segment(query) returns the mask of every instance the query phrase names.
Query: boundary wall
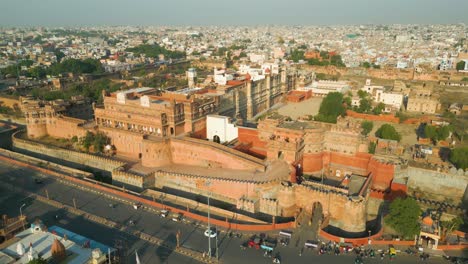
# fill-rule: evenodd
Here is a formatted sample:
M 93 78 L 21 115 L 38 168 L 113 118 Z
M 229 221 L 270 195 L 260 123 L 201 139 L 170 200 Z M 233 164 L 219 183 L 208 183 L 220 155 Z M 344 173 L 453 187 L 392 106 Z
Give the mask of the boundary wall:
M 35 165 L 29 164 L 23 161 L 19 161 L 12 158 L 0 155 L 0 160 L 20 166 L 27 167 L 34 170 L 60 178 L 67 181 L 71 182 L 100 191 L 126 199 L 135 203 L 140 203 L 144 206 L 152 207 L 169 210 L 173 213 L 182 213 L 186 217 L 197 221 L 208 222 L 208 218 L 204 216 L 193 213 L 188 210 L 184 210 L 176 208 L 142 198 L 125 191 L 117 190 L 98 183 L 86 181 L 78 178 L 66 175 L 44 168 L 39 167 Z M 276 230 L 290 229 L 295 227 L 295 223 L 291 222 L 276 224 L 277 223 L 265 224 L 243 224 L 230 222 L 227 217 L 225 220 L 214 219 L 210 218 L 210 224 L 223 228 L 244 231 L 264 232 Z

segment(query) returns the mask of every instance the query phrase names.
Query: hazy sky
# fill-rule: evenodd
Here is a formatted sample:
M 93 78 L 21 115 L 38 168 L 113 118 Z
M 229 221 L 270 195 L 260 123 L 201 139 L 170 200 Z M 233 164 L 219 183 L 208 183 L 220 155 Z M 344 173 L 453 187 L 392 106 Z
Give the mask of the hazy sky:
M 406 24 L 410 23 L 427 24 L 468 23 L 468 0 L 268 0 L 156 0 L 0 0 L 0 26 L 34 25 L 55 26 L 104 25 L 256 25 L 260 24 L 311 25 L 334 24 Z

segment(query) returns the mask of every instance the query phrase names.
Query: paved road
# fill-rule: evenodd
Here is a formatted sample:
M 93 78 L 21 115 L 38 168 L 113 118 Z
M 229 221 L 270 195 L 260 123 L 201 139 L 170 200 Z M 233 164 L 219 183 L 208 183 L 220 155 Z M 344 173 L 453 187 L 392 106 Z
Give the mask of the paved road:
M 111 199 L 101 194 L 82 190 L 63 183 L 50 176 L 39 174 L 32 170 L 5 163 L 0 162 L 0 200 L 1 204 L 0 213 L 7 213 L 11 215 L 19 215 L 19 207 L 24 201 L 22 195 L 2 187 L 2 182 L 12 184 L 28 191 L 43 195 L 48 192 L 50 198 L 72 206 L 74 197 L 78 208 L 89 213 L 104 217 L 125 225 L 131 220 L 137 224 L 133 227 L 128 226 L 158 237 L 169 243 L 176 243 L 175 235 L 180 229 L 182 246 L 201 252 L 207 251 L 208 240 L 203 234 L 205 228 L 196 226 L 191 223 L 184 223 L 174 222 L 167 218 L 162 218 L 151 212 L 140 210 L 134 210 L 130 204 Z M 192 260 L 161 247 L 157 247 L 138 239 L 130 237 L 124 233 L 88 221 L 73 215 L 63 215 L 58 223 L 53 219 L 56 214 L 61 214 L 57 209 L 33 200 L 30 205 L 24 208 L 24 212 L 32 217 L 38 216 L 46 221 L 50 225 L 58 225 L 89 237 L 103 243 L 114 246 L 116 239 L 124 240 L 130 253 L 138 248 L 142 263 L 197 263 Z M 248 237 L 228 237 L 224 232 L 218 236 L 220 258 L 223 263 L 271 263 L 271 259 L 263 257 L 262 251 L 253 249 L 241 250 L 240 246 Z M 300 248 L 292 246 L 276 248 L 275 252 L 279 252 L 284 263 L 354 263 L 354 255 L 328 256 L 317 256 L 316 251 L 306 251 L 299 257 Z M 408 256 L 400 256 L 394 261 L 375 259 L 366 259 L 364 263 L 418 263 L 419 261 L 416 257 Z M 434 257 L 425 263 L 443 263 L 442 260 Z M 36 184 L 33 179 L 39 177 L 44 179 L 43 184 Z M 109 207 L 110 203 L 117 205 L 113 208 Z M 216 247 L 215 238 L 211 246 Z M 128 263 L 134 263 L 133 256 Z

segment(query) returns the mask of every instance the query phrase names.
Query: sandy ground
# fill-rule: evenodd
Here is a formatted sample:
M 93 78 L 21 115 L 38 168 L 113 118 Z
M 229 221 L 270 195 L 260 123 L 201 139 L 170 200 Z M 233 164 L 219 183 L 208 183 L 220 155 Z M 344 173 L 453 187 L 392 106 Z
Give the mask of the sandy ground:
M 277 110 L 279 114 L 290 117 L 293 119 L 307 115 L 315 115 L 318 113 L 320 105 L 323 99 L 324 98 L 316 98 L 314 97 L 307 100 L 303 101 L 299 103 L 289 103 L 282 107 Z
M 418 127 L 417 125 L 401 124 L 388 123 L 391 125 L 401 134 L 402 138 L 400 142 L 401 144 L 406 145 L 413 145 L 417 143 L 417 139 L 416 130 Z M 373 129 L 369 135 L 375 135 L 375 133 L 380 126 L 388 122 L 376 121 L 374 121 L 374 125 Z

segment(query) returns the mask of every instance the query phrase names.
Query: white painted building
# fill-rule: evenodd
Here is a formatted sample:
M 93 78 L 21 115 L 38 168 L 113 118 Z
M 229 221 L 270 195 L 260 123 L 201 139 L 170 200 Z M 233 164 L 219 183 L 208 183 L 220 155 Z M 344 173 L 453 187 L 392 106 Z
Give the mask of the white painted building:
M 216 74 L 218 75 L 214 75 L 214 82 L 217 84 L 222 85 L 226 85 L 228 81 L 235 79 L 234 78 L 234 76 L 230 74 Z
M 381 90 L 377 90 L 374 99 L 376 102 L 383 103 L 386 105 L 389 105 L 395 108 L 400 109 L 403 104 L 403 98 L 404 98 L 403 94 L 396 92 L 385 92 Z
M 321 80 L 319 81 L 315 81 L 310 85 L 302 88 L 299 90 L 306 90 L 304 91 L 312 90 L 312 96 L 317 97 L 325 97 L 328 93 L 335 92 L 345 93 L 350 90 L 350 87 L 348 83 L 344 81 L 335 81 Z
M 207 115 L 207 139 L 211 141 L 215 141 L 219 140 L 219 143 L 223 143 L 231 141 L 238 137 L 238 129 L 234 123 L 233 124 L 231 118 L 223 116 L 217 115 Z

